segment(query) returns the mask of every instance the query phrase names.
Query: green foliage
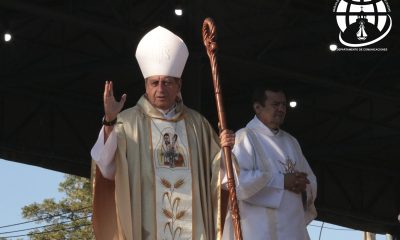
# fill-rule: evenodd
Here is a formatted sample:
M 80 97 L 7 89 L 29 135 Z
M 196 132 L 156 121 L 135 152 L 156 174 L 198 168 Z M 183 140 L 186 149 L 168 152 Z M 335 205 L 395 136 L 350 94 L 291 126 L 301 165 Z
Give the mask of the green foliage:
M 92 205 L 91 185 L 88 179 L 71 175 L 65 175 L 64 181 L 59 184 L 59 191 L 65 193 L 66 197 L 57 202 L 53 199 L 46 199 L 41 203 L 33 203 L 22 208 L 22 213 L 23 217 L 29 220 L 37 220 L 34 222 L 46 227 L 35 229 L 29 233 L 31 239 L 35 240 L 60 239 L 79 239 L 85 240 L 94 239 L 91 222 Z

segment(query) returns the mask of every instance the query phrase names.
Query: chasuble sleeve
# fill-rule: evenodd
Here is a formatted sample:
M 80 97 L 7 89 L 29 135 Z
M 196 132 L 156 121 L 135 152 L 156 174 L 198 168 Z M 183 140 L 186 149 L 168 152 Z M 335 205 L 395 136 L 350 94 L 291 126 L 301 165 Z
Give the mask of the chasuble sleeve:
M 130 208 L 125 206 L 130 204 L 120 198 L 121 194 L 124 197 L 120 188 L 126 188 L 129 190 L 128 184 L 121 183 L 121 175 L 125 176 L 126 174 L 121 173 L 121 156 L 126 156 L 126 153 L 121 153 L 126 151 L 126 144 L 124 144 L 125 135 L 122 122 L 118 122 L 115 126 L 107 141 L 103 146 L 102 153 L 99 159 L 101 160 L 105 156 L 109 156 L 111 160 L 107 159 L 115 166 L 112 181 L 106 179 L 100 171 L 100 165 L 96 162 L 97 169 L 94 181 L 93 214 L 93 225 L 96 239 L 103 240 L 114 239 L 112 240 L 132 239 L 129 229 L 125 224 L 130 224 L 125 215 L 130 215 Z M 112 146 L 111 154 L 109 149 L 110 145 L 115 145 Z M 129 209 L 129 211 L 121 211 L 121 209 Z M 104 136 L 100 139 L 104 141 Z M 108 152 L 104 154 L 105 151 L 109 151 Z M 128 181 L 123 182 L 128 183 Z
M 104 144 L 104 127 L 102 127 L 97 140 L 91 151 L 92 158 L 96 163 L 101 173 L 105 178 L 110 180 L 114 180 L 115 172 L 115 166 L 114 157 L 117 147 L 117 137 L 114 129 L 110 134 L 106 142 Z
M 254 135 L 252 138 L 248 131 L 240 131 L 237 133 L 235 146 L 233 152 L 237 159 L 240 170 L 239 169 L 240 174 L 237 178 L 237 194 L 239 200 L 243 200 L 252 204 L 265 207 L 274 208 L 278 208 L 282 198 L 284 190 L 284 177 L 281 173 L 276 173 L 270 168 L 270 164 L 261 163 L 267 159 L 260 145 Z
M 298 155 L 300 156 L 301 170 L 309 175 L 307 177 L 310 182 L 311 183 L 307 185 L 306 190 L 306 197 L 307 195 L 305 210 L 305 218 L 306 224 L 309 224 L 312 220 L 316 218 L 317 214 L 316 208 L 314 204 L 317 194 L 317 181 L 316 177 L 311 168 L 308 162 L 304 156 L 301 149 L 300 145 L 297 140 L 293 138 L 295 142 L 295 146 L 297 149 Z

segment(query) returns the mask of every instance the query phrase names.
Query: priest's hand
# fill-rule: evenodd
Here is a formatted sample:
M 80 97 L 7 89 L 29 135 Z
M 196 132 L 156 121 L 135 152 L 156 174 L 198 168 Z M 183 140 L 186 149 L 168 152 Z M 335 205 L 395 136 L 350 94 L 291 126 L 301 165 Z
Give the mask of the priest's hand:
M 284 175 L 284 188 L 297 194 L 299 194 L 305 191 L 306 189 L 307 184 L 311 183 L 310 182 L 307 177 L 307 174 L 303 172 L 296 172 L 292 173 L 288 173 Z
M 112 81 L 106 81 L 105 84 L 103 98 L 104 103 L 105 119 L 106 121 L 110 122 L 117 118 L 118 113 L 122 110 L 123 107 L 126 100 L 127 95 L 123 94 L 120 101 L 118 103 L 115 98 L 113 92 L 113 85 Z
M 220 135 L 220 141 L 221 147 L 228 147 L 233 148 L 233 147 L 235 143 L 235 135 L 233 131 L 226 129 L 222 131 Z

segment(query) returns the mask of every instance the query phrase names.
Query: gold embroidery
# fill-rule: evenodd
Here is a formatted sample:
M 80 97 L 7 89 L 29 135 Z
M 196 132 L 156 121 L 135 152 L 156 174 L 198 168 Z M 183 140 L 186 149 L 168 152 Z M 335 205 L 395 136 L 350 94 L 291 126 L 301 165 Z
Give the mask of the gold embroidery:
M 286 161 L 286 163 L 284 163 L 280 161 L 281 165 L 282 164 L 284 168 L 284 173 L 295 173 L 296 171 L 295 166 L 296 168 L 296 162 L 294 162 L 289 158 L 287 158 Z
M 174 188 L 177 189 L 183 185 L 184 184 L 184 180 L 183 179 L 179 179 L 174 185 Z
M 161 178 L 161 184 L 167 188 L 171 188 L 171 183 L 167 180 L 163 178 Z
M 182 233 L 183 229 L 182 227 L 178 225 L 177 220 L 181 220 L 186 214 L 186 210 L 180 210 L 181 197 L 174 197 L 175 189 L 178 189 L 185 184 L 184 179 L 179 179 L 173 184 L 164 178 L 161 178 L 161 183 L 166 189 L 162 196 L 162 200 L 164 207 L 162 210 L 163 215 L 168 219 L 164 226 L 164 234 L 170 234 L 172 240 L 179 239 Z
M 166 217 L 170 219 L 174 218 L 173 217 L 173 213 L 166 209 L 163 209 L 163 212 Z

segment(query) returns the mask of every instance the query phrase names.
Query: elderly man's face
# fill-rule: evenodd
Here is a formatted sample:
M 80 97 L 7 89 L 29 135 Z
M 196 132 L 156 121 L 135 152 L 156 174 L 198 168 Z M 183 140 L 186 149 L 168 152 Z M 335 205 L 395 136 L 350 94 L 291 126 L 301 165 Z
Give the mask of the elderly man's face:
M 254 107 L 257 116 L 260 120 L 262 122 L 267 126 L 272 129 L 278 129 L 284 121 L 286 113 L 286 95 L 282 92 L 275 92 L 267 90 L 265 93 L 267 97 L 263 106 L 260 104 L 256 103 Z
M 176 100 L 181 88 L 181 79 L 168 76 L 156 75 L 158 76 L 152 76 L 147 78 L 145 83 L 147 97 L 151 104 L 155 107 L 164 110 L 168 110 L 175 104 Z

